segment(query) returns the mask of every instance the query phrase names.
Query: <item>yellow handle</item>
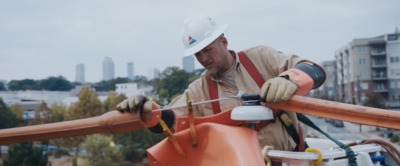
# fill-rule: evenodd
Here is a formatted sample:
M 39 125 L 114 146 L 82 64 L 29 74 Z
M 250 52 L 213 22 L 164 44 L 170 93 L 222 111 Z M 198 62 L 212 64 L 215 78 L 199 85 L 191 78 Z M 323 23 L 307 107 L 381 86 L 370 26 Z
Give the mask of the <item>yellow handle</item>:
M 267 162 L 267 166 L 271 166 L 271 161 L 269 157 L 267 156 L 268 150 L 272 150 L 274 148 L 271 146 L 265 146 L 262 151 L 263 157 L 266 162 Z
M 322 156 L 321 152 L 317 149 L 312 148 L 308 148 L 304 151 L 307 152 L 314 152 L 318 154 L 318 159 L 311 162 L 310 166 L 316 166 L 314 165 L 318 164 L 322 163 Z
M 166 124 L 161 118 L 160 116 L 157 116 L 157 118 L 159 122 L 163 129 L 164 133 L 169 139 L 170 141 L 173 145 L 177 151 L 182 157 L 186 157 L 186 154 L 182 148 L 179 144 L 174 136 Z

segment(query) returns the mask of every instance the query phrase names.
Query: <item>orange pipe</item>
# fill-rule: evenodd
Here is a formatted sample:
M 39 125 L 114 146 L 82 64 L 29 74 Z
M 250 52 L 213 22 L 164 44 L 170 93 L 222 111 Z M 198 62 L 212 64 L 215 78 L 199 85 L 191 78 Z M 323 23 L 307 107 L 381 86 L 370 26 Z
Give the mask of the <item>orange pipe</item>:
M 6 129 L 0 130 L 0 145 L 22 142 L 44 140 L 57 138 L 61 138 L 86 135 L 97 133 L 108 133 L 113 134 L 137 130 L 144 129 L 144 125 L 141 120 L 139 114 L 125 113 L 121 113 L 117 111 L 111 111 L 97 117 L 68 121 L 30 126 Z
M 295 95 L 288 101 L 280 103 L 268 103 L 265 105 L 271 108 L 286 110 L 294 112 L 327 118 L 368 125 L 381 127 L 395 129 L 400 129 L 400 112 L 376 108 L 355 105 L 336 102 L 324 100 L 301 96 Z
M 117 111 L 112 111 L 97 117 L 54 123 L 39 125 L 14 128 L 0 130 L 0 144 L 9 144 L 21 142 L 33 141 L 79 136 L 97 133 L 108 133 L 113 134 L 137 130 L 143 129 L 145 128 L 139 114 L 124 113 L 120 113 Z M 387 110 L 341 103 L 295 95 L 289 101 L 276 104 L 277 103 L 268 103 L 267 106 L 271 108 L 286 110 L 310 115 L 339 120 L 380 127 L 396 129 L 400 129 L 400 112 L 392 111 Z

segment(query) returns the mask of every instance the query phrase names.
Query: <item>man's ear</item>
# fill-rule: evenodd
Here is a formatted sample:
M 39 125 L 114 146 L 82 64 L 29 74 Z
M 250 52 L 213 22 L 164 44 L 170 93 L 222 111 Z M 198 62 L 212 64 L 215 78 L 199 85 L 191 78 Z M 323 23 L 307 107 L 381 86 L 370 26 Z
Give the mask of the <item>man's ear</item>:
M 224 47 L 227 47 L 228 43 L 227 38 L 226 40 L 225 36 L 221 36 L 221 39 L 220 39 Z

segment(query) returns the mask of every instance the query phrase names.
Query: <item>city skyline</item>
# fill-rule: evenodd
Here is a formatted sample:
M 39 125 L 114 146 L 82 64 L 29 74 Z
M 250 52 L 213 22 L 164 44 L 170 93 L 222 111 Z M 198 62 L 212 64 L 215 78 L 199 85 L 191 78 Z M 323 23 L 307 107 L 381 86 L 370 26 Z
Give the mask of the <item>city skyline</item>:
M 219 23 L 225 23 L 229 25 L 225 35 L 229 41 L 228 48 L 238 51 L 259 45 L 265 45 L 287 54 L 296 54 L 303 58 L 319 63 L 328 60 L 334 60 L 334 51 L 356 38 L 369 38 L 392 32 L 399 23 L 400 13 L 397 8 L 400 2 L 395 0 L 381 1 L 362 0 L 350 1 L 339 0 L 330 2 L 310 0 L 300 2 L 278 1 L 231 1 L 223 0 L 218 2 L 207 0 L 199 2 L 180 2 L 112 1 L 100 2 L 91 0 L 87 1 L 54 1 L 46 0 L 38 2 L 24 0 L 18 2 L 14 1 L 0 1 L 0 54 L 0 80 L 43 79 L 52 76 L 63 76 L 70 81 L 75 81 L 75 66 L 80 63 L 85 64 L 85 82 L 97 82 L 102 80 L 101 65 L 102 57 L 108 56 L 112 57 L 115 64 L 115 77 L 126 77 L 126 63 L 131 61 L 135 62 L 135 75 L 147 75 L 148 68 L 157 68 L 161 71 L 170 66 L 181 66 L 183 54 L 183 45 L 181 41 L 181 29 L 184 18 L 193 13 L 204 13 L 212 17 Z M 202 68 L 196 60 L 195 69 Z

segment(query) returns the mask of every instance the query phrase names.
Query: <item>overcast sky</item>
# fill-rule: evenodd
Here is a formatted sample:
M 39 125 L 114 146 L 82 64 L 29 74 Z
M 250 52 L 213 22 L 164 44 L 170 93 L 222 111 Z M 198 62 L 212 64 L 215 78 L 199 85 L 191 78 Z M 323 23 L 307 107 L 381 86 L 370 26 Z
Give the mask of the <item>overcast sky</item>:
M 264 45 L 272 47 L 287 54 L 295 54 L 318 63 L 327 60 L 334 60 L 334 52 L 350 42 L 355 38 L 368 38 L 394 32 L 395 27 L 400 24 L 400 0 L 333 0 L 329 1 L 313 0 L 292 1 L 284 0 L 262 0 L 258 1 L 248 0 L 203 0 L 199 1 L 189 0 L 108 0 L 0 0 L 0 80 L 44 79 L 50 76 L 63 76 L 70 81 L 75 81 L 76 65 L 81 63 L 85 65 L 86 82 L 99 82 L 102 78 L 102 63 L 107 55 L 114 60 L 116 77 L 127 77 L 127 62 L 134 62 L 134 75 L 147 75 L 148 68 L 156 68 L 161 71 L 170 66 L 182 67 L 183 47 L 181 40 L 181 34 L 183 19 L 193 13 L 204 13 L 214 18 L 217 22 L 230 24 L 225 34 L 229 43 L 227 47 L 236 51 L 259 45 Z M 196 68 L 202 67 L 196 62 Z

